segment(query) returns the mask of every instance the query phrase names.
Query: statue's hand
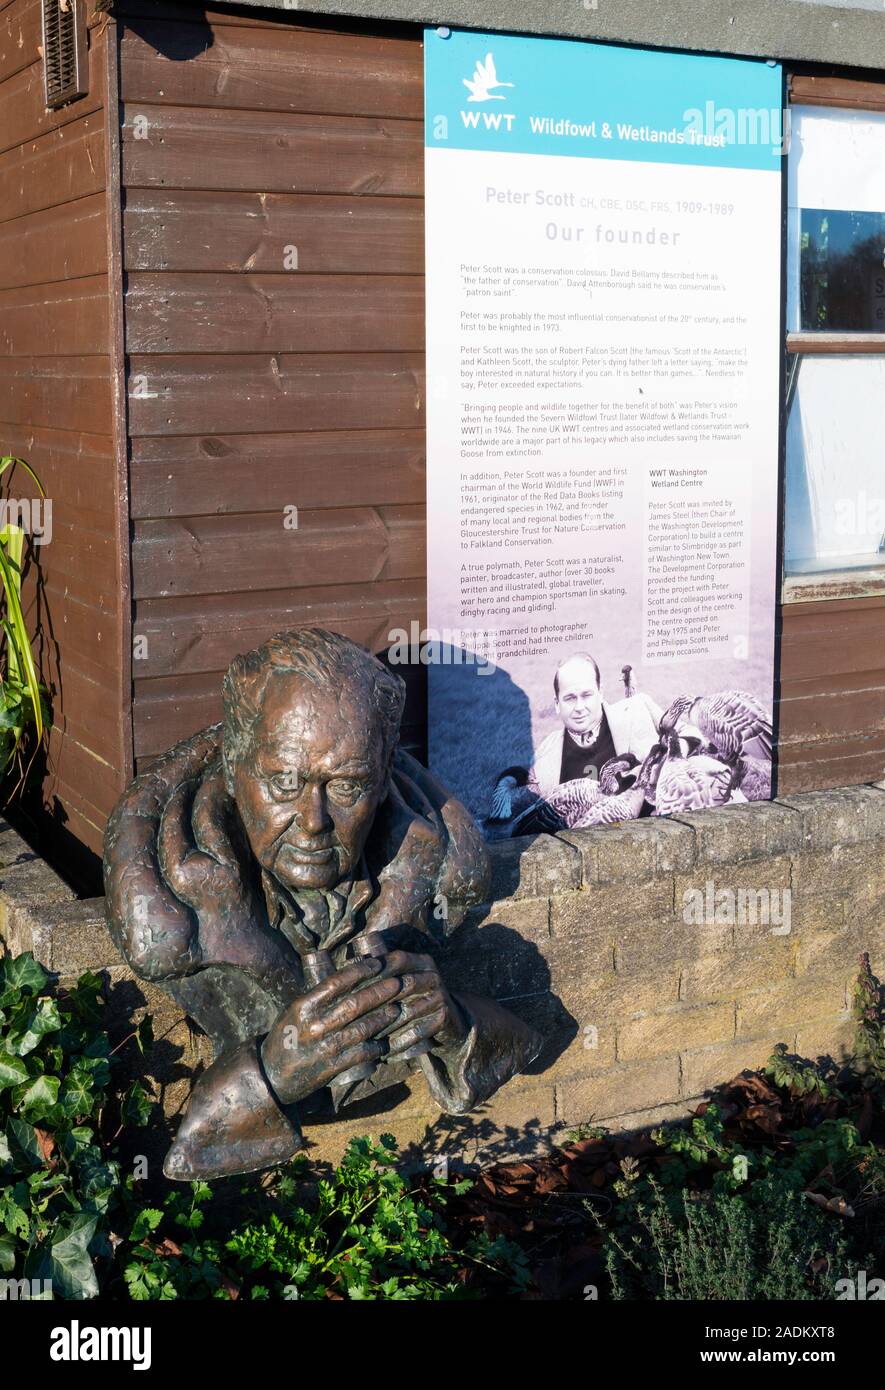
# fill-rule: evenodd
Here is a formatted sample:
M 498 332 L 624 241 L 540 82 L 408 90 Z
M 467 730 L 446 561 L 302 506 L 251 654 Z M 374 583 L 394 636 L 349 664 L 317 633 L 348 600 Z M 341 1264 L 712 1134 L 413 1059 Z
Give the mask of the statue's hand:
M 376 1036 L 400 1017 L 399 1005 L 391 1002 L 401 994 L 401 980 L 392 976 L 382 977 L 382 963 L 373 957 L 348 965 L 317 984 L 282 1011 L 261 1046 L 261 1057 L 265 1073 L 276 1096 L 286 1105 L 301 1100 L 352 1067 L 376 1061 L 387 1051 L 387 1043 Z
M 197 914 L 202 954 L 209 958 L 223 959 L 226 940 L 246 926 L 261 919 L 265 909 L 245 867 L 251 856 L 234 804 L 225 791 L 221 769 L 184 783 L 175 790 L 164 809 L 158 833 L 158 858 L 163 875 L 173 892 Z
M 446 986 L 432 956 L 395 949 L 383 958 L 384 969 L 379 979 L 397 978 L 402 987 L 396 996 L 399 1012 L 395 1027 L 388 1033 L 389 1059 L 396 1060 L 427 1038 L 440 1048 L 450 1048 L 462 1042 L 468 1033 L 461 1013 Z

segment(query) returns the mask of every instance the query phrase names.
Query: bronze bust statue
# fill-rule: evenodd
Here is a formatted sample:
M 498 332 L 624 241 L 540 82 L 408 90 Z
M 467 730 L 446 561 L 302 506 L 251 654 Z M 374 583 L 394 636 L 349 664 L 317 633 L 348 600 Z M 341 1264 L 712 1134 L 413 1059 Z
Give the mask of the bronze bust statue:
M 105 846 L 105 876 L 110 930 L 135 974 L 161 985 L 210 1036 L 216 1056 L 193 1088 L 187 1112 L 163 1167 L 167 1177 L 183 1180 L 252 1171 L 285 1162 L 303 1145 L 300 1120 L 330 1101 L 336 1109 L 389 1088 L 419 1067 L 439 1108 L 461 1115 L 483 1101 L 538 1054 L 542 1040 L 529 1027 L 490 1000 L 449 992 L 430 954 L 435 923 L 451 931 L 489 891 L 489 853 L 468 812 L 398 745 L 404 682 L 364 648 L 339 635 L 312 628 L 281 633 L 232 663 L 223 682 L 224 720 L 177 745 L 134 780 L 108 822 Z

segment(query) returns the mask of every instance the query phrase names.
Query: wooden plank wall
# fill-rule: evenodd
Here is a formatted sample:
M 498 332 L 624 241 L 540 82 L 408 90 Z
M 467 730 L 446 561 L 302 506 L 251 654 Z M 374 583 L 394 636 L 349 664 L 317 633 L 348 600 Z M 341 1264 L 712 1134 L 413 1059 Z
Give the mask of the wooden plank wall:
M 779 788 L 783 793 L 857 784 L 885 779 L 885 597 L 878 597 L 788 603 L 782 608 L 781 689 L 779 752 Z
M 221 676 L 230 658 L 282 627 L 303 623 L 332 626 L 381 651 L 392 627 L 425 620 L 422 161 L 422 51 L 417 35 L 383 37 L 263 20 L 256 11 L 213 13 L 130 2 L 123 19 L 121 55 L 126 340 L 129 357 L 136 755 L 142 762 L 218 715 Z M 413 701 L 411 725 L 419 725 L 424 711 Z
M 391 627 L 424 620 L 424 457 L 421 47 L 417 31 L 325 29 L 285 16 L 269 21 L 253 10 L 210 12 L 130 0 L 121 26 L 127 344 L 131 357 L 130 410 L 135 634 L 147 639 L 135 668 L 135 747 L 143 761 L 219 714 L 220 675 L 231 656 L 286 624 L 329 624 L 380 650 Z M 789 604 L 782 617 L 781 788 L 787 791 L 881 778 L 885 761 L 885 602 Z M 283 530 L 285 507 L 299 507 L 299 531 Z M 287 247 L 297 247 L 298 271 L 283 266 Z
M 10 0 L 0 7 L 0 452 L 22 455 L 37 471 L 52 502 L 52 542 L 38 549 L 39 564 L 26 579 L 25 594 L 30 621 L 39 630 L 41 671 L 51 693 L 53 716 L 41 805 L 31 808 L 62 846 L 82 844 L 99 851 L 104 821 L 131 772 L 131 741 L 127 733 L 129 688 L 120 660 L 125 598 L 121 572 L 129 563 L 120 546 L 111 371 L 111 334 L 104 117 L 107 32 L 90 32 L 88 95 L 56 112 L 44 107 L 39 0 Z M 6 495 L 31 497 L 34 488 L 20 472 L 11 478 Z

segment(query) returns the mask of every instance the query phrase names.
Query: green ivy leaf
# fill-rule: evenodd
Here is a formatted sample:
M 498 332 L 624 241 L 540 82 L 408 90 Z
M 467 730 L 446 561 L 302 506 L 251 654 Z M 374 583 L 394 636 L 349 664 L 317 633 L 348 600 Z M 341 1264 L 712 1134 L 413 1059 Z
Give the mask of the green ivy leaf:
M 15 1086 L 27 1081 L 29 1074 L 26 1064 L 18 1057 L 3 1051 L 0 1054 L 0 1090 Z
M 0 1235 L 0 1273 L 9 1274 L 14 1270 L 16 1263 L 16 1242 L 14 1236 L 10 1234 Z
M 7 1188 L 0 1193 L 0 1219 L 6 1231 L 27 1241 L 30 1235 L 30 1217 L 22 1204 L 28 1200 L 27 1187 L 23 1184 L 17 1184 L 12 1188 Z
M 5 1004 L 7 991 L 27 991 L 33 994 L 39 994 L 44 988 L 49 978 L 48 973 L 34 958 L 32 953 L 26 952 L 16 956 L 6 955 L 0 962 L 0 977 L 3 987 L 3 997 L 0 1001 Z
M 36 1078 L 20 1092 L 16 1092 L 16 1104 L 22 1115 L 33 1124 L 45 1118 L 47 1114 L 56 1104 L 61 1083 L 58 1077 L 42 1075 Z
M 37 1001 L 36 1009 L 29 1010 L 23 1023 L 16 1022 L 6 1035 L 6 1050 L 14 1055 L 23 1056 L 31 1052 L 46 1034 L 60 1029 L 62 1025 L 57 1003 L 54 999 L 44 996 Z
M 135 1040 L 142 1054 L 143 1054 L 150 1048 L 154 1041 L 153 1022 L 150 1015 L 146 1015 L 139 1023 L 135 1031 Z
M 67 1220 L 58 1224 L 48 1242 L 39 1248 L 30 1264 L 37 1267 L 25 1270 L 31 1278 L 51 1279 L 54 1294 L 63 1298 L 79 1300 L 93 1298 L 98 1295 L 99 1289 L 88 1247 L 95 1233 L 99 1218 L 96 1213 L 80 1211 L 75 1213 Z
M 67 1115 L 72 1116 L 86 1116 L 91 1114 L 95 1100 L 95 1095 L 89 1078 L 81 1072 L 75 1070 L 65 1080 L 60 1099 L 60 1103 Z
M 103 1210 L 107 1207 L 111 1194 L 119 1182 L 119 1167 L 114 1161 L 104 1161 L 98 1146 L 90 1145 L 77 1157 L 77 1171 L 81 1185 L 81 1195 L 97 1208 Z
M 147 1124 L 154 1106 L 154 1101 L 140 1082 L 134 1080 L 124 1094 L 121 1103 L 121 1119 L 124 1124 L 142 1127 Z
M 31 1124 L 17 1116 L 10 1116 L 6 1123 L 6 1136 L 15 1159 L 23 1159 L 26 1165 L 33 1169 L 42 1168 L 44 1161 L 36 1135 Z

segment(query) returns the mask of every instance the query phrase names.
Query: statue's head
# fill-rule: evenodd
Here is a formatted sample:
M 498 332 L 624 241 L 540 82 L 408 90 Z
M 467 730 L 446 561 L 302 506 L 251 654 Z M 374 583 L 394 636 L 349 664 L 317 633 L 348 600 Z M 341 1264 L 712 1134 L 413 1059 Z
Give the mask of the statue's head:
M 253 852 L 264 869 L 289 889 L 330 889 L 353 878 L 378 808 L 387 793 L 404 703 L 405 683 L 365 649 L 343 636 L 318 629 L 298 629 L 273 636 L 263 647 L 234 659 L 224 679 L 223 758 L 227 790 L 236 803 Z

